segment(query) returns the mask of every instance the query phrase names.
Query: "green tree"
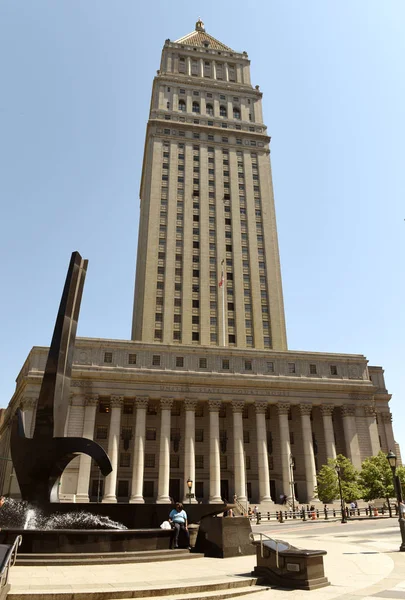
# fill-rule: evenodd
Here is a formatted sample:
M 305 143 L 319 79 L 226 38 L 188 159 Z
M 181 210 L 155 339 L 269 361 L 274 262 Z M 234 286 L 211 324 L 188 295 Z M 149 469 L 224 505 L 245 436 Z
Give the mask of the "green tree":
M 385 498 L 389 504 L 389 498 L 396 497 L 396 492 L 394 488 L 392 472 L 384 452 L 380 451 L 378 455 L 369 458 L 363 461 L 359 481 L 363 489 L 363 498 L 367 501 L 379 498 Z M 402 488 L 404 488 L 405 480 L 405 467 L 399 466 L 396 471 L 401 483 Z
M 359 474 L 349 459 L 340 454 L 334 459 L 328 459 L 328 463 L 322 467 L 318 473 L 317 480 L 317 484 L 316 492 L 320 500 L 325 503 L 329 503 L 340 497 L 339 496 L 338 478 L 335 465 L 339 465 L 343 500 L 347 503 L 362 497 L 362 489 L 358 482 Z

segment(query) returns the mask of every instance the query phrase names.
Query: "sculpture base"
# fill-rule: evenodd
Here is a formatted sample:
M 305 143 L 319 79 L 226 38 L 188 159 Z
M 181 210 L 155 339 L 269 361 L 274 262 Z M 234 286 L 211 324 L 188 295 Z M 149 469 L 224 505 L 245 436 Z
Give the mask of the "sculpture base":
M 211 516 L 202 518 L 200 525 L 195 548 L 196 552 L 204 553 L 206 557 L 226 558 L 245 555 L 250 555 L 255 553 L 254 547 L 250 541 L 249 536 L 251 532 L 251 527 L 249 519 L 245 517 L 222 517 Z

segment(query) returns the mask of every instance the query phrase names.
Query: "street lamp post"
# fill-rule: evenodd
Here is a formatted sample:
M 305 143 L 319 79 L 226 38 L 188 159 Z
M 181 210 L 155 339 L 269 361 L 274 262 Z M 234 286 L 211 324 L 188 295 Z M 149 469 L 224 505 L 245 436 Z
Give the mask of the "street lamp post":
M 189 492 L 188 491 L 189 504 L 191 504 L 192 495 L 191 490 L 192 490 L 193 482 L 190 478 L 188 478 L 187 483 L 188 488 Z
M 295 508 L 295 499 L 294 478 L 294 471 L 293 473 L 294 467 L 294 458 L 292 454 L 290 454 L 290 460 L 289 464 L 290 470 L 290 483 L 291 489 L 292 503 L 293 519 L 296 519 Z
M 341 468 L 339 464 L 336 464 L 335 468 L 337 475 L 338 479 L 339 491 L 341 507 L 341 515 L 342 513 L 341 523 L 347 523 L 346 514 L 343 499 L 341 483 Z
M 402 491 L 400 482 L 398 476 L 396 476 L 396 469 L 397 457 L 391 450 L 386 457 L 388 461 L 392 471 L 393 481 L 395 494 L 397 499 L 398 509 L 399 523 L 401 535 L 401 544 L 399 549 L 401 552 L 405 552 L 405 520 L 404 515 L 401 508 L 402 496 Z

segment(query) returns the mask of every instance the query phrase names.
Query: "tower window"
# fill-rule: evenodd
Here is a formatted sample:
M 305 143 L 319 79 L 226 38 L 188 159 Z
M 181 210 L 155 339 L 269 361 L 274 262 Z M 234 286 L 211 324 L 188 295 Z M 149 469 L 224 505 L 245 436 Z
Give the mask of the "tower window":
M 227 110 L 225 106 L 224 105 L 220 105 L 220 116 L 223 117 L 227 117 Z
M 240 116 L 240 111 L 238 107 L 234 107 L 233 110 L 233 117 L 234 119 L 238 119 L 242 118 Z
M 310 374 L 313 375 L 317 374 L 317 369 L 316 364 L 311 364 L 309 365 L 310 369 Z
M 330 368 L 331 375 L 338 375 L 337 366 L 335 365 L 331 365 Z
M 206 113 L 211 116 L 215 115 L 214 114 L 214 110 L 212 104 L 207 104 L 206 107 Z
M 192 105 L 192 112 L 198 114 L 200 113 L 200 106 L 198 102 L 193 102 Z
M 186 111 L 186 104 L 184 100 L 180 99 L 178 103 L 178 110 L 184 112 Z

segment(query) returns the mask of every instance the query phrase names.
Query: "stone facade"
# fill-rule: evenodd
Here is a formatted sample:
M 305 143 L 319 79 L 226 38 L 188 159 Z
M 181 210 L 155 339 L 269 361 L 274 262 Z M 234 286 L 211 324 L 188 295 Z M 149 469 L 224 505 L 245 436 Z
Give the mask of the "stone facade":
M 186 481 L 190 477 L 197 500 L 219 502 L 221 497 L 232 499 L 235 493 L 243 500 L 247 497 L 253 503 L 277 501 L 281 493 L 290 494 L 290 457 L 294 458 L 294 481 L 299 502 L 312 501 L 317 469 L 339 451 L 350 457 L 357 467 L 365 456 L 393 448 L 392 420 L 388 405 L 390 396 L 385 388 L 382 368 L 368 366 L 364 356 L 286 351 L 282 352 L 228 348 L 200 348 L 136 342 L 79 338 L 76 345 L 66 435 L 82 435 L 94 439 L 107 450 L 115 467 L 113 474 L 104 480 L 85 455 L 75 458 L 62 477 L 61 500 L 120 502 L 166 502 L 168 497 L 184 499 L 187 493 Z M 26 422 L 32 423 L 48 348 L 34 347 L 17 379 L 17 389 L 5 413 L 0 440 L 3 456 L 7 456 L 10 419 L 19 405 L 23 410 Z M 2 462 L 0 475 L 3 492 L 7 492 L 10 484 L 8 463 Z M 17 497 L 18 490 L 12 477 L 11 492 Z M 295 365 L 295 373 L 289 372 L 289 365 Z
M 175 42 L 165 40 L 159 72 L 154 79 L 150 114 L 147 129 L 140 195 L 141 205 L 132 341 L 80 338 L 76 342 L 69 404 L 64 435 L 92 438 L 108 452 L 114 471 L 104 480 L 87 455 L 78 456 L 67 467 L 62 478 L 59 500 L 85 502 L 169 502 L 171 498 L 188 501 L 187 479 L 193 480 L 193 501 L 220 503 L 221 498 L 270 504 L 282 494 L 295 495 L 301 503 L 313 501 L 317 470 L 329 459 L 343 452 L 358 468 L 365 457 L 396 448 L 382 368 L 368 366 L 365 356 L 287 351 L 287 346 L 267 130 L 263 122 L 260 90 L 250 83 L 250 63 L 246 53 L 237 53 L 206 33 L 200 20 L 194 32 Z M 34 434 L 35 412 L 48 349 L 34 346 L 18 376 L 16 389 L 0 425 L 0 456 L 9 457 L 10 420 L 19 406 L 23 410 L 27 435 Z M 10 460 L 0 461 L 0 485 L 3 493 L 19 494 Z

